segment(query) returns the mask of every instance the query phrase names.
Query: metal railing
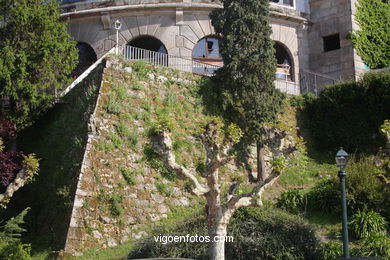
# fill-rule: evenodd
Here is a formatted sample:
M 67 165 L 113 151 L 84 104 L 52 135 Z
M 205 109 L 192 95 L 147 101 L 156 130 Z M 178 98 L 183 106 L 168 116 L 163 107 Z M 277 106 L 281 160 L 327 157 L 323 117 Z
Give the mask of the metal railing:
M 292 95 L 297 95 L 301 94 L 299 84 L 293 81 L 277 80 L 275 80 L 275 87 L 285 93 Z
M 301 94 L 310 93 L 314 93 L 317 97 L 321 91 L 328 85 L 332 85 L 340 81 L 339 79 L 335 79 L 327 75 L 322 74 L 302 69 L 301 68 L 300 73 L 300 86 Z
M 184 58 L 166 54 L 152 51 L 131 46 L 127 45 L 122 51 L 124 58 L 130 60 L 141 60 L 157 65 L 168 67 L 182 71 L 189 72 L 202 75 L 210 76 L 214 75 L 215 71 L 219 69 L 221 66 L 205 63 L 200 62 L 189 58 Z M 286 80 L 275 80 L 275 87 L 288 94 L 295 95 L 300 95 L 300 88 L 298 83 L 290 80 L 291 76 L 287 73 L 282 78 Z M 285 65 L 279 65 L 277 66 L 285 68 Z
M 161 53 L 139 48 L 128 45 L 123 49 L 123 55 L 125 59 L 132 60 L 141 60 L 157 65 L 168 67 L 182 71 L 198 74 L 210 76 L 214 74 L 220 67 L 216 65 L 199 62 L 189 58 L 184 58 Z

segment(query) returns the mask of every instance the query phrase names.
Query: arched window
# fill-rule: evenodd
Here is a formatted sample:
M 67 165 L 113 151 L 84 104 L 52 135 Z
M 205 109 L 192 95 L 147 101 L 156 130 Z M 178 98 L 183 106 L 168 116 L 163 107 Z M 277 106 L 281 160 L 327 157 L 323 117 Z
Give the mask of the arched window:
M 209 74 L 207 73 L 212 73 L 218 68 L 223 66 L 223 64 L 219 49 L 219 38 L 208 36 L 198 41 L 194 48 L 192 57 L 195 62 L 193 68 L 193 73 L 199 73 L 203 74 L 204 73 Z
M 167 50 L 162 42 L 158 39 L 154 37 L 146 35 L 143 35 L 132 40 L 126 45 L 129 45 L 135 47 L 152 51 L 161 53 L 166 54 L 168 53 Z
M 133 60 L 143 60 L 148 61 L 162 65 L 167 66 L 168 64 L 168 53 L 166 48 L 162 42 L 158 39 L 154 37 L 146 35 L 142 35 L 130 41 L 127 45 L 125 52 L 125 58 Z
M 294 81 L 294 68 L 292 59 L 288 51 L 285 46 L 280 43 L 276 42 L 275 42 L 274 46 L 275 50 L 275 53 L 277 61 L 277 65 L 276 78 L 277 80 Z
M 193 59 L 203 62 L 213 63 L 222 61 L 221 56 L 219 50 L 219 39 L 214 37 L 206 37 L 198 41 L 193 50 Z
M 77 66 L 72 73 L 72 77 L 77 77 L 82 74 L 85 70 L 95 62 L 97 61 L 97 56 L 94 50 L 89 44 L 81 42 L 77 43 L 76 47 L 78 50 L 78 64 Z

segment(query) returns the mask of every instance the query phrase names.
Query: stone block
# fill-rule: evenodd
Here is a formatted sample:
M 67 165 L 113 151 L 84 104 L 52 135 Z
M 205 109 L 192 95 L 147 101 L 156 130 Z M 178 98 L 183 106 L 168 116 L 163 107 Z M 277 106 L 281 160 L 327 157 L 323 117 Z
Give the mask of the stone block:
M 200 24 L 198 21 L 197 17 L 194 15 L 190 15 L 186 14 L 188 15 L 184 15 L 184 25 L 188 25 L 195 34 L 199 40 L 205 36 L 205 34 L 202 29 Z
M 204 34 L 206 36 L 211 35 L 212 30 L 211 29 L 210 19 L 209 16 L 205 15 L 196 15 L 197 18 Z
M 126 17 L 122 18 L 131 34 L 133 39 L 134 38 L 141 34 L 140 33 L 138 25 L 137 18 L 134 16 L 130 16 L 132 17 Z
M 149 22 L 147 32 L 148 35 L 154 36 L 156 33 L 156 32 L 160 25 L 161 20 L 161 16 L 159 15 L 151 15 L 149 18 Z
M 139 29 L 140 35 L 145 35 L 147 34 L 148 20 L 149 17 L 147 16 L 137 16 L 137 21 Z

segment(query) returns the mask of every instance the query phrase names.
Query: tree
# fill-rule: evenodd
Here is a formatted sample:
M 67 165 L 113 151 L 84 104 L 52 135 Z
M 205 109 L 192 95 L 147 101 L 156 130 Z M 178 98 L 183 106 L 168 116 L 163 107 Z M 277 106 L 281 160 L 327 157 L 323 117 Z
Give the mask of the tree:
M 359 30 L 352 33 L 352 41 L 358 55 L 362 58 L 363 62 L 372 68 L 379 68 L 390 67 L 390 4 L 388 0 L 358 0 L 357 4 L 356 17 L 355 17 Z
M 56 91 L 65 88 L 70 79 L 69 75 L 77 63 L 77 51 L 75 43 L 67 32 L 66 24 L 60 22 L 58 0 L 0 0 L 0 109 L 0 113 L 16 125 L 18 131 L 30 125 L 45 111 L 53 104 Z
M 34 154 L 30 154 L 26 156 L 21 152 L 5 148 L 16 138 L 15 126 L 5 119 L 0 116 L 0 207 L 6 208 L 7 204 L 16 191 L 18 190 L 26 184 L 30 183 L 38 172 L 39 168 L 39 160 L 36 159 Z
M 225 66 L 217 71 L 215 89 L 219 97 L 220 105 L 224 113 L 224 117 L 238 125 L 244 131 L 243 145 L 255 143 L 257 147 L 257 174 L 256 179 L 249 168 L 249 173 L 253 182 L 265 181 L 267 177 L 264 156 L 267 132 L 266 124 L 275 120 L 283 105 L 284 95 L 274 87 L 276 67 L 276 60 L 272 41 L 270 37 L 272 30 L 269 24 L 269 0 L 222 0 L 223 9 L 214 9 L 210 15 L 216 32 L 222 36 L 220 43 L 220 51 Z
M 192 185 L 191 193 L 197 196 L 205 196 L 207 203 L 207 218 L 208 230 L 210 238 L 210 259 L 217 260 L 221 260 L 225 259 L 225 240 L 214 241 L 214 237 L 226 237 L 227 233 L 227 227 L 234 212 L 239 208 L 251 206 L 263 206 L 262 195 L 267 187 L 273 184 L 280 175 L 281 167 L 273 167 L 270 173 L 266 179 L 258 181 L 256 184 L 251 186 L 250 192 L 240 194 L 236 194 L 238 186 L 242 180 L 236 180 L 230 187 L 224 199 L 219 176 L 219 168 L 224 166 L 233 160 L 233 145 L 238 142 L 242 135 L 241 131 L 236 125 L 232 124 L 226 126 L 220 118 L 215 118 L 204 127 L 204 131 L 200 136 L 206 152 L 206 158 L 204 170 L 200 173 L 204 183 L 198 180 L 195 169 L 177 164 L 172 143 L 170 130 L 164 125 L 159 126 L 153 131 L 152 140 L 152 144 L 154 149 L 163 161 L 169 170 L 176 172 L 177 176 L 187 180 L 191 181 Z M 275 135 L 275 129 L 266 132 L 273 132 L 273 136 L 280 141 L 286 134 L 281 132 Z

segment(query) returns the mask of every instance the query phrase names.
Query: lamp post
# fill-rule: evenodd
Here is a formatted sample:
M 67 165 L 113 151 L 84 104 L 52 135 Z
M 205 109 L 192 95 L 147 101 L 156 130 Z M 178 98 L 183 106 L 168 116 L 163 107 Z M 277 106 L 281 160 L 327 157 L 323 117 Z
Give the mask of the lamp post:
M 348 154 L 344 151 L 342 147 L 341 147 L 339 151 L 337 152 L 336 157 L 336 162 L 340 169 L 338 173 L 338 176 L 340 179 L 341 201 L 342 205 L 342 226 L 343 242 L 343 246 L 344 258 L 347 259 L 349 258 L 348 237 L 347 215 L 346 191 L 345 184 L 345 176 L 346 178 L 345 166 L 348 158 Z
M 119 31 L 121 27 L 121 22 L 118 20 L 116 20 L 114 24 L 114 28 L 116 29 L 116 55 L 120 54 L 119 53 Z

